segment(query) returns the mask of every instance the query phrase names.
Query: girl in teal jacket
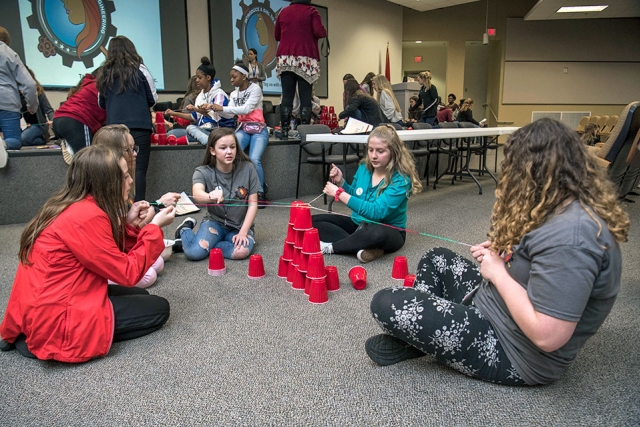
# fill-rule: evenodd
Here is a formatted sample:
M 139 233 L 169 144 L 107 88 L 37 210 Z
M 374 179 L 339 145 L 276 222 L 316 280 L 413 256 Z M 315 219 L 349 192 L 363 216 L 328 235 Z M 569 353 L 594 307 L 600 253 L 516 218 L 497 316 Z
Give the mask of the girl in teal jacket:
M 367 141 L 366 148 L 367 154 L 361 163 L 351 184 L 344 180 L 342 171 L 333 164 L 330 173 L 331 182 L 327 182 L 324 193 L 345 204 L 353 211 L 351 217 L 332 214 L 313 215 L 313 226 L 318 229 L 323 253 L 355 253 L 361 262 L 369 262 L 387 253 L 395 252 L 404 245 L 406 238 L 407 205 L 409 196 L 421 191 L 422 187 L 416 171 L 413 157 L 399 137 L 393 127 L 384 125 L 373 129 Z

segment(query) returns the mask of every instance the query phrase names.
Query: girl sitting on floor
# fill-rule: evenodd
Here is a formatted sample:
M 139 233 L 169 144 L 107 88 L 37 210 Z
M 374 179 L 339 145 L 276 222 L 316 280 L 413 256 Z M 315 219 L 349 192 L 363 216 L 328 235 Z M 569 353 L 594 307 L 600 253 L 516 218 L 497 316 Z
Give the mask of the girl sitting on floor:
M 219 128 L 211 132 L 202 165 L 196 168 L 193 177 L 193 197 L 196 202 L 206 204 L 208 213 L 196 233 L 192 230 L 196 227 L 196 220 L 192 218 L 185 219 L 175 232 L 176 239 L 181 239 L 182 249 L 189 260 L 200 260 L 206 258 L 211 248 L 220 248 L 226 259 L 245 259 L 250 255 L 255 243 L 254 234 L 251 228 L 257 212 L 257 196 L 260 186 L 255 166 L 243 151 L 239 149 L 239 144 L 232 128 Z
M 169 304 L 165 299 L 134 287 L 164 250 L 162 227 L 169 225 L 175 217 L 174 206 L 164 209 L 154 216 L 152 223 L 141 229 L 139 225 L 146 216 L 150 205 L 144 201 L 136 202 L 127 210 L 127 201 L 132 180 L 125 159 L 108 147 L 90 146 L 76 153 L 66 175 L 66 183 L 62 190 L 48 200 L 22 233 L 19 256 L 20 261 L 0 331 L 2 339 L 0 349 L 6 351 L 15 348 L 24 356 L 47 360 L 77 363 L 104 356 L 109 352 L 112 343 L 146 335 L 162 327 L 169 317 Z M 107 286 L 107 278 L 112 278 L 124 286 Z
M 333 214 L 313 215 L 313 227 L 318 228 L 323 254 L 335 254 L 355 253 L 361 262 L 369 262 L 387 253 L 395 252 L 403 246 L 406 239 L 407 206 L 409 195 L 421 192 L 422 186 L 415 169 L 414 159 L 391 125 L 383 125 L 374 129 L 369 136 L 366 146 L 367 155 L 361 163 L 351 184 L 344 180 L 342 171 L 333 164 L 330 173 L 331 182 L 327 182 L 324 193 L 345 204 L 353 211 L 351 217 Z
M 517 130 L 506 142 L 501 178 L 497 188 L 488 241 L 472 246 L 471 253 L 481 267 L 447 249 L 435 248 L 426 253 L 420 262 L 413 287 L 383 289 L 373 297 L 371 308 L 374 318 L 386 333 L 368 339 L 365 348 L 372 360 L 381 365 L 388 365 L 412 358 L 428 355 L 471 377 L 506 385 L 533 385 L 554 382 L 569 367 L 588 338 L 598 330 L 611 310 L 620 287 L 622 261 L 619 243 L 627 240 L 630 219 L 616 200 L 616 192 L 604 170 L 600 168 L 574 130 L 555 120 L 543 118 Z

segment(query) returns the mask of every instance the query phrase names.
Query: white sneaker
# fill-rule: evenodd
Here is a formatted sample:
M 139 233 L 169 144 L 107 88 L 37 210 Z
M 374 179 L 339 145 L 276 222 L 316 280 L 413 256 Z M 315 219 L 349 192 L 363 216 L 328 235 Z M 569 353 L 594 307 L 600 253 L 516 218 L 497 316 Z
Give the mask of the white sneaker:
M 67 165 L 70 165 L 74 154 L 73 150 L 68 144 L 65 140 L 61 140 L 59 144 L 61 148 L 63 159 Z
M 320 241 L 321 252 L 324 254 L 325 254 L 329 255 L 334 253 L 332 243 L 329 243 Z
M 379 258 L 384 254 L 384 250 L 380 249 L 362 249 L 364 250 L 359 250 L 357 254 L 357 259 L 363 263 L 367 263 Z
M 0 168 L 4 168 L 7 164 L 8 160 L 8 154 L 6 150 L 6 144 L 4 140 L 0 137 Z

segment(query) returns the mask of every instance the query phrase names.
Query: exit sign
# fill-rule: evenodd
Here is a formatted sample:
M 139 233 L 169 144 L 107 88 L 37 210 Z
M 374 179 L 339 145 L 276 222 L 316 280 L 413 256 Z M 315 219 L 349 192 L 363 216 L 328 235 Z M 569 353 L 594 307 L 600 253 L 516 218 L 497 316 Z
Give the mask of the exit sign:
M 494 28 L 488 28 L 487 30 L 487 34 L 490 36 L 495 36 L 496 34 L 496 29 Z
M 414 59 L 414 63 L 421 63 L 423 61 L 423 57 L 421 56 L 415 56 Z

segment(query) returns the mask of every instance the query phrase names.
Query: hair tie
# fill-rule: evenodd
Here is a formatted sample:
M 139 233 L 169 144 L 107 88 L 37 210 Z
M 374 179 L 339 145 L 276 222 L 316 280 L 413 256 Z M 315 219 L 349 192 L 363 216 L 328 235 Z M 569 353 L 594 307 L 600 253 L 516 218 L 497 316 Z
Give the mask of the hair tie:
M 231 68 L 241 73 L 246 76 L 250 75 L 249 74 L 249 72 L 241 67 L 236 65 L 235 65 Z

